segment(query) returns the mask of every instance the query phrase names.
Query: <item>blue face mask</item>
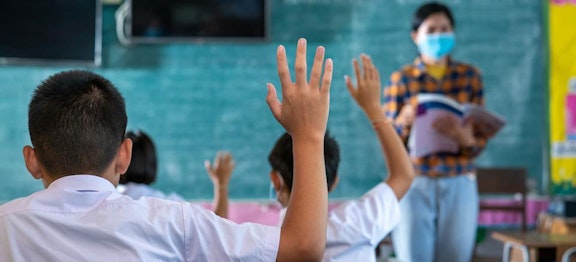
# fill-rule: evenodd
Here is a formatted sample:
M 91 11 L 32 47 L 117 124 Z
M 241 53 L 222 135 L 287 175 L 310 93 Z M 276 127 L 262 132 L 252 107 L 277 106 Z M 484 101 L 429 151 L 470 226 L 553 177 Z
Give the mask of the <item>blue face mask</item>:
M 454 33 L 436 33 L 432 34 L 428 34 L 424 35 L 417 40 L 417 46 L 420 54 L 427 56 L 436 60 L 438 60 L 447 55 L 452 51 L 455 45 L 455 38 Z

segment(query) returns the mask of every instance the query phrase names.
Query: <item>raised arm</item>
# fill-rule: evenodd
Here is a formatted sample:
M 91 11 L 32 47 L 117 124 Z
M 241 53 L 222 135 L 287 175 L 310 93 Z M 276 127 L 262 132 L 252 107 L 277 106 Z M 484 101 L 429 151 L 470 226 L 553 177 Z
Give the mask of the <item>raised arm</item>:
M 294 175 L 293 188 L 284 221 L 281 228 L 281 235 L 277 261 L 320 261 L 323 255 L 326 243 L 327 205 L 327 192 L 324 159 L 323 144 L 328 116 L 330 91 L 333 67 L 331 59 L 326 59 L 324 67 L 324 75 L 322 69 L 325 51 L 323 47 L 317 47 L 309 83 L 307 79 L 306 50 L 306 40 L 301 38 L 298 42 L 295 63 L 296 82 L 292 82 L 287 62 L 286 53 L 284 46 L 279 46 L 277 50 L 277 57 L 278 73 L 282 88 L 282 103 L 278 99 L 275 88 L 272 84 L 268 84 L 268 94 L 266 99 L 274 116 L 292 137 L 293 141 L 294 169 Z
M 213 210 L 215 214 L 223 218 L 228 218 L 228 205 L 229 195 L 228 197 L 229 182 L 235 167 L 235 162 L 230 152 L 222 151 L 217 152 L 213 165 L 208 159 L 204 163 L 206 170 L 214 186 L 214 191 Z
M 358 61 L 354 59 L 353 64 L 357 81 L 355 87 L 350 77 L 346 76 L 346 84 L 351 95 L 366 115 L 371 122 L 379 140 L 386 162 L 389 176 L 386 181 L 394 192 L 398 199 L 402 198 L 409 188 L 415 176 L 415 171 L 405 147 L 397 133 L 391 121 L 381 110 L 380 96 L 381 94 L 381 87 L 379 73 L 369 57 L 365 55 L 361 55 L 362 65 L 362 73 Z

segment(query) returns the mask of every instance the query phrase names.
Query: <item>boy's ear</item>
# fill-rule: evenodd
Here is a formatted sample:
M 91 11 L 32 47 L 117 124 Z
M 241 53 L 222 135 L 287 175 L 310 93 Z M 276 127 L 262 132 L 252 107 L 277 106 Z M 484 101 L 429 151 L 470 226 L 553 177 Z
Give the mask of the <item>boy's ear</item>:
M 339 176 L 337 175 L 336 174 L 335 179 L 332 185 L 329 189 L 328 192 L 332 192 L 337 185 L 338 185 L 339 181 Z
M 279 191 L 284 183 L 283 179 L 282 178 L 277 171 L 272 170 L 270 173 L 270 179 L 273 184 L 276 191 Z
M 25 162 L 26 167 L 29 173 L 36 179 L 42 179 L 44 176 L 42 169 L 40 165 L 36 156 L 35 151 L 33 147 L 26 145 L 23 149 L 23 155 Z
M 130 164 L 132 155 L 132 148 L 133 144 L 131 140 L 127 138 L 123 140 L 121 144 L 116 157 L 115 168 L 115 173 L 120 174 L 125 174 Z

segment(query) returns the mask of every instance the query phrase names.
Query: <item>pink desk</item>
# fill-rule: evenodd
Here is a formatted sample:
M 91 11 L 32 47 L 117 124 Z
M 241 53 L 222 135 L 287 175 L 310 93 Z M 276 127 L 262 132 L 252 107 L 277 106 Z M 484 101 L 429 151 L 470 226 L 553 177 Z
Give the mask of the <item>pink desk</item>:
M 484 211 L 479 214 L 478 222 L 479 226 L 496 226 L 521 225 L 521 214 L 517 213 L 501 211 Z M 537 218 L 540 213 L 547 210 L 549 201 L 547 198 L 539 197 L 528 197 L 526 211 L 528 225 L 533 225 L 537 224 Z M 505 205 L 515 202 L 513 200 L 498 198 L 493 198 L 491 199 L 481 199 L 481 202 L 484 202 L 496 205 Z
M 240 223 L 247 222 L 252 222 L 270 225 L 277 225 L 279 217 L 280 205 L 272 202 L 255 202 L 231 202 L 229 212 L 230 220 Z M 502 226 L 517 225 L 521 223 L 521 215 L 507 212 L 495 211 L 481 212 L 478 220 L 479 226 Z M 546 210 L 548 205 L 548 199 L 540 198 L 528 198 L 527 203 L 527 221 L 529 225 L 534 225 L 537 221 L 537 217 L 539 213 Z M 509 204 L 511 200 L 503 199 L 484 199 L 480 201 L 485 201 L 496 204 Z M 201 202 L 196 202 L 207 209 L 211 209 L 211 203 Z M 336 207 L 343 202 L 336 201 L 330 203 L 330 208 Z

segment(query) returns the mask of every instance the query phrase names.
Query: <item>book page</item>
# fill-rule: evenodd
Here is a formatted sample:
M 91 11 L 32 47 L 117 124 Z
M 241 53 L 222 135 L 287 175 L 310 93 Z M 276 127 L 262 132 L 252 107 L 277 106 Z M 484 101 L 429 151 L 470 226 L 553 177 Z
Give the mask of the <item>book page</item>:
M 506 123 L 505 119 L 497 114 L 489 111 L 483 107 L 473 104 L 466 104 L 462 105 L 455 100 L 445 95 L 425 93 L 417 96 L 418 106 L 417 104 L 416 115 L 411 131 L 408 143 L 409 150 L 412 157 L 421 157 L 436 153 L 457 153 L 459 149 L 458 143 L 450 138 L 436 131 L 433 126 L 434 121 L 441 117 L 456 117 L 462 122 L 469 119 L 473 121 L 475 131 L 486 137 L 493 137 Z
M 418 104 L 416 112 L 416 117 L 412 127 L 408 143 L 409 150 L 412 157 L 421 157 L 440 152 L 449 153 L 457 153 L 459 149 L 458 143 L 450 138 L 436 131 L 433 126 L 434 121 L 441 117 L 455 117 L 459 119 L 463 119 L 463 115 L 462 106 L 454 100 L 446 96 L 437 94 L 421 94 L 417 96 Z
M 506 120 L 501 116 L 489 111 L 482 107 L 477 105 L 471 104 L 465 104 L 463 107 L 465 111 L 465 119 L 471 119 L 474 125 L 475 131 L 480 132 L 483 136 L 488 137 L 493 137 L 501 128 L 505 126 Z

